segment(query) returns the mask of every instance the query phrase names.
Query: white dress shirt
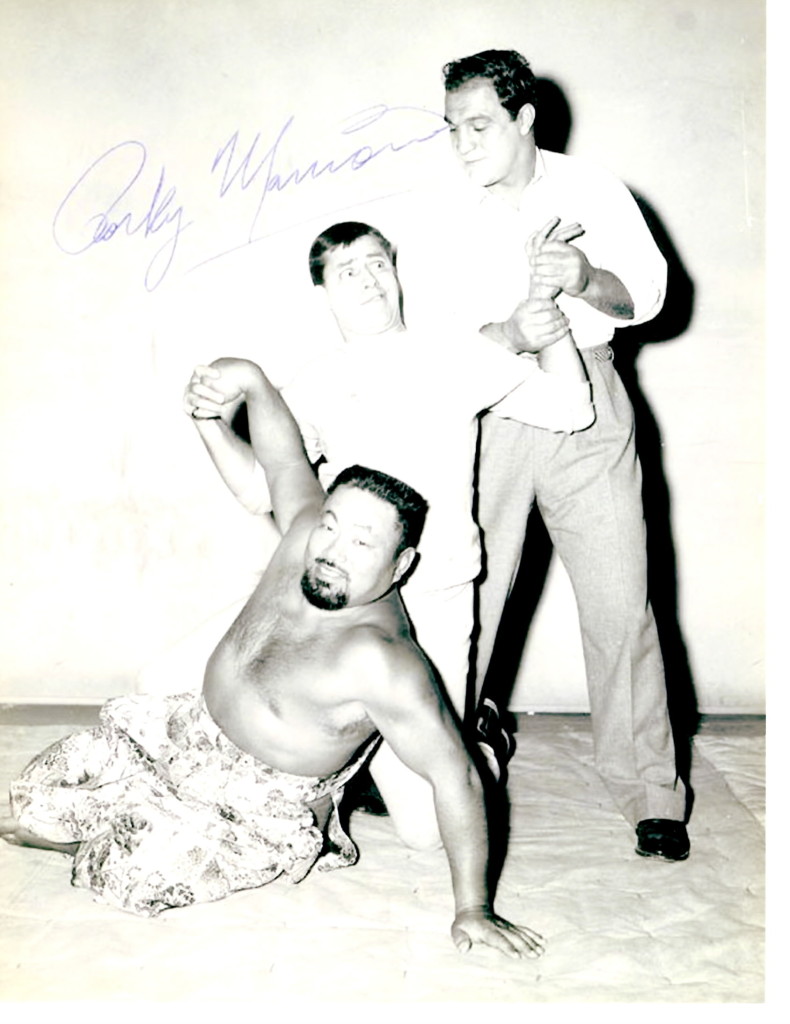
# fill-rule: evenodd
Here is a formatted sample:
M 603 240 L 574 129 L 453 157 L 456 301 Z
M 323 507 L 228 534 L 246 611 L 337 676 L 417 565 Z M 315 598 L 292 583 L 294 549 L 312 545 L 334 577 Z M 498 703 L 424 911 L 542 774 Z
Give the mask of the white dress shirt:
M 556 302 L 567 316 L 578 348 L 594 347 L 611 341 L 615 328 L 651 320 L 662 306 L 666 288 L 666 264 L 631 193 L 621 181 L 604 168 L 578 157 L 538 150 L 534 177 L 523 192 L 518 209 L 466 180 L 434 194 L 413 195 L 412 213 L 399 237 L 398 267 L 406 298 L 405 316 L 408 326 L 429 328 L 432 324 L 453 322 L 459 329 L 476 330 L 488 323 L 505 321 L 529 290 L 529 268 L 524 246 L 529 236 L 557 215 L 565 226 L 578 222 L 586 232 L 571 243 L 584 252 L 592 265 L 613 272 L 626 286 L 634 304 L 635 318 L 624 322 L 597 311 L 582 299 L 561 294 Z
M 473 479 L 479 413 L 501 401 L 501 415 L 559 431 L 583 430 L 594 418 L 589 384 L 542 372 L 534 358 L 516 356 L 479 334 L 460 333 L 449 337 L 404 330 L 344 343 L 301 371 L 281 392 L 300 426 L 311 462 L 323 456 L 327 462 L 318 470 L 325 486 L 346 466 L 357 464 L 380 470 L 411 485 L 429 502 L 429 511 L 420 550 L 421 560 L 412 582 L 427 590 L 449 587 L 475 579 L 480 569 L 480 537 L 472 515 Z

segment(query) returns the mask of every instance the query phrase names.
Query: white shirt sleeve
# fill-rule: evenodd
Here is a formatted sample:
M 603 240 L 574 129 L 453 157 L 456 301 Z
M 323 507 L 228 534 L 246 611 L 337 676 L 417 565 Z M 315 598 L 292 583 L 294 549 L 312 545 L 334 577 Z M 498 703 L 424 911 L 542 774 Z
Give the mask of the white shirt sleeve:
M 573 244 L 585 252 L 591 264 L 616 274 L 628 291 L 634 304 L 634 318 L 627 320 L 611 317 L 579 298 L 561 294 L 556 301 L 569 320 L 578 347 L 585 348 L 608 343 L 617 329 L 649 321 L 661 310 L 666 292 L 667 266 L 636 201 L 627 187 L 608 170 L 586 160 L 561 154 L 541 153 L 546 172 L 526 188 L 519 211 L 482 192 L 476 202 L 458 200 L 454 211 L 448 208 L 456 196 L 437 197 L 432 211 L 426 210 L 421 224 L 411 224 L 399 247 L 399 269 L 404 289 L 405 318 L 410 327 L 427 328 L 442 321 L 475 330 L 488 323 L 505 321 L 529 291 L 529 266 L 525 246 L 528 236 L 556 215 L 565 224 L 579 222 L 586 230 Z
M 484 335 L 464 335 L 455 342 L 447 357 L 459 370 L 456 378 L 467 391 L 476 412 L 488 409 L 500 416 L 557 432 L 573 432 L 587 427 L 595 420 L 590 383 L 541 370 L 536 357 L 528 354 L 516 355 Z
M 314 465 L 325 453 L 321 433 L 315 422 L 316 398 L 312 394 L 308 383 L 298 377 L 281 389 L 280 393 L 298 424 L 309 461 Z
M 548 373 L 537 367 L 535 371 L 504 398 L 490 407 L 492 412 L 501 417 L 515 420 L 552 431 L 570 433 L 585 429 L 593 423 L 595 416 L 590 382 L 573 381 L 558 374 Z
M 667 264 L 652 235 L 638 204 L 629 190 L 616 176 L 604 169 L 577 158 L 563 166 L 572 171 L 575 183 L 551 182 L 559 192 L 568 187 L 578 198 L 578 217 L 586 232 L 573 243 L 583 250 L 592 264 L 616 275 L 629 292 L 634 306 L 634 317 L 629 321 L 615 320 L 615 326 L 627 326 L 649 321 L 660 311 L 666 294 Z M 568 314 L 576 338 L 583 329 L 580 320 L 596 319 L 604 315 L 588 306 L 583 300 L 560 295 L 558 305 Z

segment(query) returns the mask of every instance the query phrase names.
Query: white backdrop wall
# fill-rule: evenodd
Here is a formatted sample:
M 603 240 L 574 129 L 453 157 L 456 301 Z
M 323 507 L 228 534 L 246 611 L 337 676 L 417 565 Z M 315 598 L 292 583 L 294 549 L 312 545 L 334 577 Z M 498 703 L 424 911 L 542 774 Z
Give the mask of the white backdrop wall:
M 362 211 L 397 238 L 396 195 L 450 172 L 449 143 L 441 128 L 443 62 L 486 47 L 517 47 L 562 91 L 572 116 L 567 150 L 605 163 L 649 204 L 675 257 L 677 322 L 633 349 L 661 500 L 653 533 L 665 537 L 659 557 L 676 569 L 677 643 L 685 655 L 701 711 L 763 709 L 763 454 L 764 10 L 755 0 L 308 0 L 1 0 L 0 63 L 4 80 L 0 218 L 2 323 L 2 699 L 92 701 L 133 688 L 140 667 L 202 620 L 248 591 L 272 544 L 272 533 L 237 507 L 214 475 L 179 401 L 193 364 L 227 353 L 255 358 L 278 380 L 309 355 L 322 327 L 303 261 L 311 239 L 328 223 Z M 587 707 L 578 630 L 570 586 L 560 566 L 552 562 L 517 680 L 514 708 L 583 710 Z

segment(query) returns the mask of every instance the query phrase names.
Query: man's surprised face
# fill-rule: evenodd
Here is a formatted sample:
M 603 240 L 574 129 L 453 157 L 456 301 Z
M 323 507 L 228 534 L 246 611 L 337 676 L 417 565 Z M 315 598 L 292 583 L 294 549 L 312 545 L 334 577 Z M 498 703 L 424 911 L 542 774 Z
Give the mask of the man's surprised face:
M 342 332 L 365 335 L 375 335 L 400 326 L 400 288 L 396 272 L 390 257 L 374 236 L 364 236 L 345 246 L 341 246 L 329 252 L 325 258 L 323 286 L 331 309 Z

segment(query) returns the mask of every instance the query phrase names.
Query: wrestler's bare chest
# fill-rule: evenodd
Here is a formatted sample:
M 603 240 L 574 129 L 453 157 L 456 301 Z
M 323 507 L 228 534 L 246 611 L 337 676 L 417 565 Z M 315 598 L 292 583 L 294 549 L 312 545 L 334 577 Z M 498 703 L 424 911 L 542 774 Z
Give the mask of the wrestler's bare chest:
M 361 701 L 357 699 L 355 683 L 344 670 L 344 649 L 348 640 L 348 626 L 342 616 L 300 615 L 301 593 L 277 579 L 258 589 L 209 660 L 203 690 L 211 714 L 235 744 L 277 768 L 299 774 L 319 774 L 336 770 L 376 730 Z

